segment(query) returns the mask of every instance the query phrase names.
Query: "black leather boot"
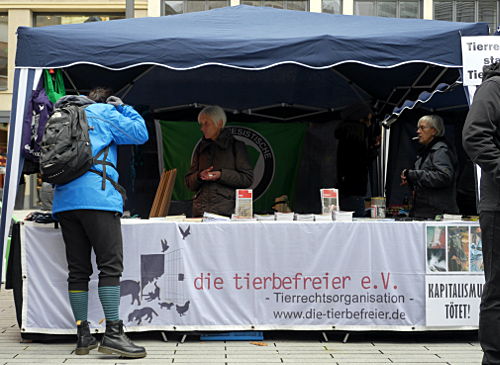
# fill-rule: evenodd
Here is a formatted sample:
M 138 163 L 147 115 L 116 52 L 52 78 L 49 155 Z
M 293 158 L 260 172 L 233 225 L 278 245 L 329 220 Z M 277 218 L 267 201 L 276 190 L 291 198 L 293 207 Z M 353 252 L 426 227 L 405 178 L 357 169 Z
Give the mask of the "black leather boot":
M 80 321 L 80 324 L 77 325 L 77 343 L 75 353 L 78 355 L 87 355 L 91 349 L 95 349 L 98 345 L 98 341 L 91 335 L 89 326 L 89 322 L 85 321 Z
M 124 332 L 123 327 L 123 322 L 120 320 L 116 321 L 106 321 L 106 330 L 98 349 L 99 352 L 107 354 L 116 354 L 124 357 L 135 358 L 141 358 L 146 356 L 146 352 L 145 348 L 134 344 L 127 336 Z

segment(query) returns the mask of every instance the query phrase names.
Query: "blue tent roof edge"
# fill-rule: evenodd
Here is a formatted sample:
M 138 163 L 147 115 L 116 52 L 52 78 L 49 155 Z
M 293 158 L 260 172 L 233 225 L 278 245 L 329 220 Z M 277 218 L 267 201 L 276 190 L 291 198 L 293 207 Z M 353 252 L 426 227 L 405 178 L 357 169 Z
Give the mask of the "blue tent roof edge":
M 78 64 L 93 64 L 117 70 L 144 64 L 156 64 L 178 70 L 183 70 L 212 65 L 260 70 L 285 63 L 293 63 L 317 69 L 326 68 L 349 62 L 355 62 L 376 67 L 393 67 L 409 62 L 421 62 L 449 67 L 461 66 L 460 39 L 462 35 L 488 35 L 488 25 L 484 23 L 462 23 L 416 19 L 405 19 L 341 15 L 284 10 L 240 5 L 201 12 L 162 17 L 140 18 L 34 28 L 22 27 L 18 29 L 17 67 L 66 67 Z M 422 41 L 426 44 L 425 49 L 420 46 Z M 107 37 L 95 37 L 104 33 Z

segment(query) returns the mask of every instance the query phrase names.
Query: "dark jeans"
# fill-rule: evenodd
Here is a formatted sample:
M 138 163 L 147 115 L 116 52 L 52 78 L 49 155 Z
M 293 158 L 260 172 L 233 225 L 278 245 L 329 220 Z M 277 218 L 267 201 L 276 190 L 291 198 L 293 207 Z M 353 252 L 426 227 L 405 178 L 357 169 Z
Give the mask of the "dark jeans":
M 480 217 L 480 221 L 485 280 L 485 284 L 481 299 L 479 325 L 479 340 L 484 353 L 483 360 L 483 364 L 500 364 L 500 212 L 481 212 Z
M 114 212 L 95 210 L 73 210 L 56 214 L 60 222 L 66 249 L 66 256 L 68 264 L 68 290 L 88 290 L 88 284 L 93 271 L 91 261 L 91 251 L 94 250 L 99 271 L 99 286 L 115 286 L 120 285 L 120 279 L 123 269 L 123 251 L 120 215 Z

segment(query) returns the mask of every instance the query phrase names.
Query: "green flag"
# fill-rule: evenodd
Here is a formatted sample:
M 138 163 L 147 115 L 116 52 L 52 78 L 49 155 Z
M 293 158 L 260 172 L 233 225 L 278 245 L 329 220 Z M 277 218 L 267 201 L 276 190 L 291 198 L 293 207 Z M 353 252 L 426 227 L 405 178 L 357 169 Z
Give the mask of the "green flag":
M 238 139 L 245 143 L 251 163 L 254 167 L 254 182 L 252 187 L 254 194 L 254 212 L 259 213 L 271 212 L 275 197 L 287 195 L 293 208 L 293 203 L 297 176 L 304 137 L 307 127 L 307 123 L 296 122 L 290 123 L 227 123 L 226 128 Z M 177 168 L 177 175 L 172 197 L 175 200 L 187 200 L 192 198 L 195 193 L 188 190 L 184 182 L 184 177 L 189 169 L 193 152 L 202 136 L 197 122 L 178 122 L 160 121 L 161 126 L 164 164 L 166 169 Z

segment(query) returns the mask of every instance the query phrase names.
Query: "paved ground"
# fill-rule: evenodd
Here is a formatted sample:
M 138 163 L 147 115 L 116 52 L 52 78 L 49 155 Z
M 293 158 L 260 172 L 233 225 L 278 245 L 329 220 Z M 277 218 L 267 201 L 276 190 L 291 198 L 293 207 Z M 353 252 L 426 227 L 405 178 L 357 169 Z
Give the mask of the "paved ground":
M 107 364 L 159 364 L 176 363 L 213 365 L 299 363 L 311 365 L 318 364 L 434 364 L 447 364 L 460 365 L 480 364 L 482 355 L 476 332 L 405 333 L 381 332 L 351 333 L 348 343 L 342 343 L 344 333 L 327 333 L 330 341 L 326 342 L 319 332 L 269 332 L 259 346 L 248 341 L 216 341 L 200 342 L 199 336 L 191 335 L 187 337 L 184 343 L 180 343 L 181 337 L 172 333 L 168 333 L 169 342 L 163 342 L 160 333 L 135 334 L 131 336 L 135 342 L 146 347 L 148 352 L 147 358 L 139 360 L 129 360 L 101 354 L 94 350 L 87 356 L 74 355 L 74 343 L 67 341 L 61 341 L 46 343 L 30 343 L 22 342 L 16 322 L 12 291 L 1 289 L 0 294 L 0 364 Z

